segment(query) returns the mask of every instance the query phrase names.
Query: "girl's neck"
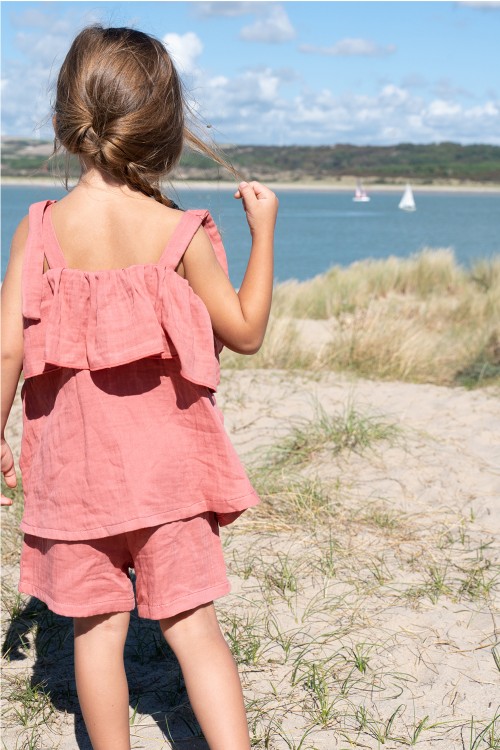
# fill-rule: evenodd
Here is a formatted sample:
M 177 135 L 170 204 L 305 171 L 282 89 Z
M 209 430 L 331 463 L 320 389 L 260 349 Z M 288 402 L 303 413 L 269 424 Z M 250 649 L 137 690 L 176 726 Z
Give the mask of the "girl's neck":
M 84 169 L 78 182 L 74 189 L 79 193 L 85 192 L 95 197 L 110 199 L 115 197 L 120 198 L 127 197 L 142 200 L 150 200 L 147 196 L 137 191 L 133 190 L 125 183 L 118 182 L 108 175 L 95 168 Z

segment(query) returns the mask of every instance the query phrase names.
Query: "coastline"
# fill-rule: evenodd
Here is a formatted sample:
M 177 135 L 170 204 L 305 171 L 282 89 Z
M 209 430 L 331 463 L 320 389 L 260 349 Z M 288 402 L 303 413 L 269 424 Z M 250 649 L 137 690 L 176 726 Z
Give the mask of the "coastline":
M 332 192 L 344 192 L 351 193 L 355 189 L 356 183 L 355 178 L 345 178 L 337 180 L 320 181 L 281 182 L 272 180 L 265 183 L 273 190 L 285 191 Z M 437 183 L 426 185 L 411 182 L 414 194 L 433 193 L 471 193 L 500 194 L 500 184 L 482 183 L 459 183 L 450 181 L 449 183 Z M 231 191 L 235 189 L 236 181 L 174 180 L 170 183 L 164 183 L 176 190 L 226 190 Z M 41 186 L 64 187 L 56 178 L 47 178 L 9 177 L 2 177 L 0 184 L 2 187 L 15 186 L 25 186 L 34 187 Z M 365 181 L 365 188 L 371 193 L 398 192 L 404 191 L 404 183 L 380 183 Z M 75 184 L 71 182 L 70 187 Z

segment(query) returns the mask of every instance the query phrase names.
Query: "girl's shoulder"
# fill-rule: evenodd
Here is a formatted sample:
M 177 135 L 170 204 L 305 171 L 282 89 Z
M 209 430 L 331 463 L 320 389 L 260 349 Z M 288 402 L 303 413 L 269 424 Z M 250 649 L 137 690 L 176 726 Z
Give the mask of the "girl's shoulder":
M 17 226 L 12 238 L 10 255 L 13 256 L 23 255 L 29 232 L 29 216 L 27 213 L 21 220 Z
M 13 286 L 19 289 L 21 288 L 21 281 L 24 258 L 29 232 L 29 217 L 27 214 L 18 224 L 12 238 L 8 264 L 5 278 L 2 284 L 3 289 L 3 293 L 6 293 L 8 287 Z

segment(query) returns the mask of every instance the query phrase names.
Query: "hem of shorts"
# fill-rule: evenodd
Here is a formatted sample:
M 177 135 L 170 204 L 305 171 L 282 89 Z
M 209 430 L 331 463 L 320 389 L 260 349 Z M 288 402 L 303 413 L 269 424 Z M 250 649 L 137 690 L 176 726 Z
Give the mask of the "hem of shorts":
M 229 501 L 227 505 L 203 500 L 185 508 L 179 508 L 165 512 L 156 513 L 151 515 L 128 520 L 120 523 L 75 531 L 48 528 L 31 525 L 23 520 L 18 527 L 23 533 L 42 538 L 66 541 L 83 541 L 89 539 L 103 538 L 136 530 L 140 528 L 147 528 L 193 517 L 206 512 L 211 512 L 224 516 L 228 516 L 233 513 L 242 513 L 246 510 L 259 504 L 261 500 L 255 491 Z
M 122 612 L 132 611 L 135 607 L 135 601 L 134 597 L 126 599 L 112 600 L 107 600 L 99 602 L 93 602 L 91 605 L 87 604 L 66 605 L 56 602 L 52 597 L 37 586 L 21 579 L 18 585 L 18 592 L 35 597 L 46 604 L 49 609 L 56 614 L 67 617 L 85 617 Z
M 196 608 L 228 594 L 231 590 L 230 582 L 226 579 L 223 583 L 202 589 L 187 596 L 181 597 L 169 603 L 154 605 L 138 604 L 138 613 L 140 617 L 155 620 L 159 620 L 172 617 L 176 615 Z

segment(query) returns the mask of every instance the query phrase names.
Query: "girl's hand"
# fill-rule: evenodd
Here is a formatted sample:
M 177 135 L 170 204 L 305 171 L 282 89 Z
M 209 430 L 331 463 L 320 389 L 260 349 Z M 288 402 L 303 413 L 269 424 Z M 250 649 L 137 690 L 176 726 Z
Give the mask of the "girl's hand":
M 2 437 L 1 442 L 1 470 L 4 475 L 5 481 L 8 487 L 14 488 L 17 484 L 17 479 L 14 466 L 14 461 L 12 452 L 7 442 Z M 12 505 L 12 500 L 2 494 L 0 505 L 5 506 Z
M 247 220 L 252 236 L 262 235 L 273 236 L 278 208 L 278 200 L 275 194 L 267 187 L 256 181 L 249 182 L 241 182 L 237 190 L 233 196 L 237 199 L 242 199 Z

